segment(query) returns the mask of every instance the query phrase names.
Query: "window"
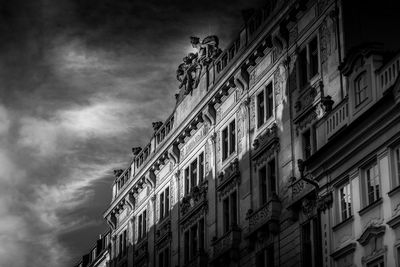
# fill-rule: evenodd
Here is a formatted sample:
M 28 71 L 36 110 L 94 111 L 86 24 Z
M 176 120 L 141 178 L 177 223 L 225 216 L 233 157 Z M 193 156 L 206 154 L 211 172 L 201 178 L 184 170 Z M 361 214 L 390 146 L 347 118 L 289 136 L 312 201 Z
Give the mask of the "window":
M 227 197 L 223 200 L 223 231 L 224 233 L 228 232 L 231 228 L 231 227 L 236 225 L 237 223 L 237 195 L 236 191 L 234 191 Z
M 127 231 L 125 230 L 119 235 L 118 240 L 119 240 L 118 257 L 122 257 L 122 256 L 126 255 L 127 251 Z
M 273 267 L 275 266 L 274 257 L 274 249 L 273 245 L 270 245 L 269 247 L 263 250 L 257 254 L 256 259 L 256 267 L 268 267 L 272 266 Z
M 378 166 L 376 162 L 374 162 L 368 166 L 363 169 L 366 188 L 366 206 L 367 206 L 373 203 L 379 199 L 380 199 L 380 183 Z
M 259 127 L 263 125 L 267 120 L 273 116 L 273 86 L 271 81 L 257 96 L 257 127 Z
M 168 216 L 169 214 L 169 187 L 167 187 L 160 195 L 160 219 L 162 219 Z
M 367 263 L 367 267 L 384 267 L 385 265 L 384 266 L 384 261 L 383 257 L 381 257 L 371 262 Z
M 158 266 L 161 267 L 169 267 L 170 265 L 170 258 L 169 247 L 162 249 L 161 251 L 158 255 Z
M 320 225 L 318 218 L 313 218 L 302 225 L 301 230 L 301 239 L 302 261 L 302 267 L 313 267 L 322 266 L 321 234 Z
M 229 125 L 222 130 L 222 159 L 224 160 L 226 159 L 232 154 L 236 151 L 236 137 L 235 120 L 233 120 L 233 121 L 229 123 Z
M 366 75 L 366 72 L 362 72 L 354 81 L 354 85 L 355 101 L 355 106 L 357 107 L 367 99 L 367 84 L 365 79 Z
M 346 183 L 346 184 L 339 187 L 338 194 L 338 198 L 339 218 L 339 222 L 341 222 L 347 219 L 352 216 L 351 196 L 351 192 L 350 183 Z
M 312 154 L 315 150 L 316 146 L 316 135 L 315 128 L 316 127 L 312 126 L 302 133 L 302 137 L 303 155 L 304 159 L 308 159 Z
M 204 181 L 204 152 L 201 152 L 198 157 L 193 160 L 185 170 L 184 174 L 185 180 L 185 194 L 189 194 L 193 187 L 197 186 L 199 184 Z
M 270 198 L 271 198 L 273 193 L 276 193 L 276 184 L 277 186 L 276 178 L 276 174 L 275 159 L 272 159 L 265 165 L 259 169 L 259 174 L 261 201 L 261 205 L 263 205 L 268 202 Z
M 185 263 L 187 263 L 193 260 L 198 254 L 200 252 L 204 250 L 205 227 L 205 223 L 204 218 L 203 218 L 193 225 L 187 230 L 185 231 L 184 236 L 184 259 Z
M 396 147 L 392 150 L 393 173 L 393 181 L 394 187 L 399 186 L 400 184 L 400 145 Z
M 319 65 L 318 40 L 316 36 L 299 52 L 298 59 L 299 81 L 300 89 L 306 86 L 312 78 L 316 76 L 319 72 Z
M 146 235 L 147 228 L 146 223 L 147 225 L 147 217 L 146 219 L 147 212 L 145 209 L 138 217 L 138 240 L 142 240 Z

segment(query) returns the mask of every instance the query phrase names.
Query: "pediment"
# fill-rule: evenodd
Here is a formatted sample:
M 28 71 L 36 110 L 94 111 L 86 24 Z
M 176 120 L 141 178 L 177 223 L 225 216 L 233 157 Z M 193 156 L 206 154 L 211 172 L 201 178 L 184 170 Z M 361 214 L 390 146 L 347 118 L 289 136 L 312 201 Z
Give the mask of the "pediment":
M 347 55 L 342 64 L 340 64 L 339 69 L 345 76 L 349 76 L 353 71 L 356 66 L 360 64 L 363 64 L 365 58 L 369 57 L 372 54 L 379 54 L 382 50 L 382 45 L 378 43 L 367 43 L 350 49 Z
M 370 240 L 375 237 L 378 237 L 384 234 L 385 232 L 386 227 L 384 225 L 376 226 L 372 226 L 372 225 L 365 229 L 365 230 L 357 241 L 362 245 L 364 246 L 369 243 Z

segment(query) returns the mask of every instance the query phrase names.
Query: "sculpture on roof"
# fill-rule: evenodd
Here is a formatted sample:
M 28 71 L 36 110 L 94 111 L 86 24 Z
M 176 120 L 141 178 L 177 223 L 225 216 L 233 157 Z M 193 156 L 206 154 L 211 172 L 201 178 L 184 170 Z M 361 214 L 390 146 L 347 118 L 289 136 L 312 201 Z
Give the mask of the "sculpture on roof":
M 198 86 L 202 71 L 204 66 L 209 65 L 212 61 L 216 59 L 222 51 L 218 47 L 219 41 L 217 36 L 212 35 L 205 38 L 201 41 L 198 37 L 190 37 L 190 41 L 192 45 L 192 47 L 197 49 L 197 53 L 190 53 L 183 58 L 183 62 L 178 67 L 176 74 L 177 79 L 180 83 L 179 88 L 183 88 L 185 95 L 190 93 L 194 89 Z
M 158 131 L 163 124 L 161 121 L 155 121 L 157 122 L 152 122 L 152 125 L 154 132 Z
M 117 179 L 118 177 L 119 179 L 119 177 L 123 172 L 125 170 L 121 169 L 115 169 L 114 171 L 113 169 L 114 175 Z
M 198 52 L 198 57 L 200 62 L 204 65 L 208 64 L 218 57 L 222 51 L 218 46 L 219 44 L 219 40 L 217 36 L 213 35 L 212 35 L 205 38 L 200 42 L 200 38 L 196 37 L 190 37 L 190 40 L 193 48 L 196 48 Z
M 133 155 L 136 156 L 141 152 L 142 148 L 140 147 L 133 147 L 132 150 Z

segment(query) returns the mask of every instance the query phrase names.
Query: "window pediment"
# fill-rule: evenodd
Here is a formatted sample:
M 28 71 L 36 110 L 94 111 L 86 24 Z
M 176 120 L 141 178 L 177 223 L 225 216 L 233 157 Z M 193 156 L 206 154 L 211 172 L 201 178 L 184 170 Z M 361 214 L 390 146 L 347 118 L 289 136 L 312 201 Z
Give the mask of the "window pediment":
M 386 227 L 383 225 L 379 225 L 381 226 L 369 226 L 363 233 L 357 241 L 362 245 L 364 246 L 367 245 L 372 238 L 378 237 L 384 234 L 385 232 Z

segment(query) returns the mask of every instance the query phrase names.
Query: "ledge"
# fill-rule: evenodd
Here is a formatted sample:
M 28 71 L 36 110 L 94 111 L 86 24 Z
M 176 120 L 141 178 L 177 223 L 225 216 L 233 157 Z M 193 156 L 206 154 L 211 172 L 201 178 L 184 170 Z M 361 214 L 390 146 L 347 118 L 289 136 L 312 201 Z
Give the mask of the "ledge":
M 388 196 L 392 197 L 394 195 L 398 192 L 400 192 L 400 185 L 397 186 L 392 189 L 387 193 L 388 195 Z
M 383 202 L 382 198 L 379 198 L 379 199 L 365 207 L 358 212 L 360 216 L 361 216 L 371 210 L 378 206 Z
M 397 228 L 400 224 L 400 215 L 396 215 L 398 216 L 393 217 L 388 221 L 387 222 L 388 225 L 393 229 Z
M 330 255 L 333 259 L 337 259 L 343 257 L 343 256 L 351 253 L 355 251 L 357 244 L 354 242 L 353 242 L 349 244 L 339 249 L 338 249 Z
M 332 227 L 332 231 L 336 231 L 341 228 L 345 225 L 349 224 L 354 221 L 354 219 L 353 215 L 343 221 L 339 223 Z

